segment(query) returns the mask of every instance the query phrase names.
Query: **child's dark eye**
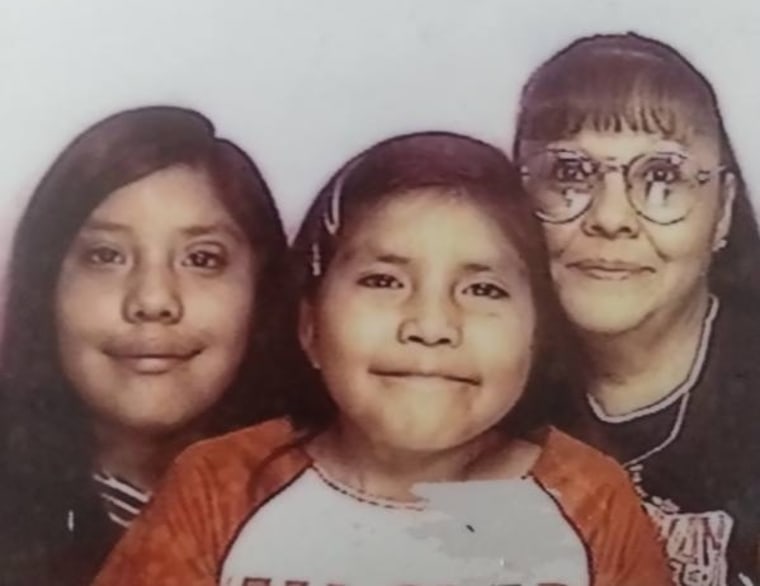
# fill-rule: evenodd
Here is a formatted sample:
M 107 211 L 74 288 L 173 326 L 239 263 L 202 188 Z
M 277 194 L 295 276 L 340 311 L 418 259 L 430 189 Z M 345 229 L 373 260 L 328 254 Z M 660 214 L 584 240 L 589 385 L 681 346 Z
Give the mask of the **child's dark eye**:
M 401 281 L 395 277 L 387 274 L 373 274 L 362 277 L 357 281 L 359 285 L 370 288 L 385 288 L 398 289 L 402 287 Z
M 195 268 L 210 270 L 222 268 L 227 265 L 227 260 L 225 255 L 219 252 L 204 250 L 199 250 L 189 253 L 182 263 L 183 266 L 187 266 Z
M 85 261 L 92 265 L 124 264 L 126 260 L 125 256 L 120 252 L 114 248 L 107 246 L 94 246 L 85 250 L 83 256 Z
M 509 297 L 509 293 L 503 288 L 492 283 L 474 283 L 465 288 L 464 292 L 477 297 L 483 297 L 491 299 L 503 299 Z

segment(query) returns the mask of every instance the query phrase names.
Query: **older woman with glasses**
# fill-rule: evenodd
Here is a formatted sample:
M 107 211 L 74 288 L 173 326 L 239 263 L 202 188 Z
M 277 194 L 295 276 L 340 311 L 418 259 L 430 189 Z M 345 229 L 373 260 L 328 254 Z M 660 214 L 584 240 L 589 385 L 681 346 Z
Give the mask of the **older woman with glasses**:
M 514 153 L 546 233 L 552 259 L 552 273 L 563 303 L 595 357 L 596 379 L 580 406 L 571 412 L 568 424 L 582 438 L 609 452 L 628 468 L 648 510 L 660 527 L 678 584 L 686 586 L 747 585 L 757 581 L 760 516 L 760 242 L 756 221 L 710 84 L 689 62 L 667 45 L 632 34 L 598 36 L 577 40 L 536 69 L 523 91 Z

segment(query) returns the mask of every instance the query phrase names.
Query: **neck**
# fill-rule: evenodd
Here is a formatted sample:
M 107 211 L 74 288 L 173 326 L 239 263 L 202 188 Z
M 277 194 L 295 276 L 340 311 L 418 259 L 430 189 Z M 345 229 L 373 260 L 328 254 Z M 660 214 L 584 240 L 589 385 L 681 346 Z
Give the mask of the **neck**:
M 361 491 L 378 497 L 396 500 L 408 501 L 417 499 L 411 492 L 413 485 L 422 482 L 437 482 L 466 480 L 476 471 L 476 463 L 505 443 L 496 431 L 488 432 L 465 444 L 445 450 L 427 451 L 404 450 L 374 442 L 361 432 L 346 425 L 337 425 L 313 442 L 310 451 L 316 461 L 338 480 Z
M 180 434 L 172 436 L 155 436 L 131 430 L 96 424 L 95 435 L 97 445 L 95 463 L 96 467 L 122 478 L 140 489 L 151 492 L 177 454 L 194 439 L 187 434 Z
M 586 337 L 595 360 L 598 376 L 590 392 L 601 405 L 605 412 L 611 415 L 623 415 L 655 403 L 666 396 L 685 380 L 691 369 L 698 350 L 705 318 L 709 304 L 709 293 L 705 290 L 675 311 L 665 315 L 655 315 L 636 328 L 620 334 L 604 335 L 586 333 Z

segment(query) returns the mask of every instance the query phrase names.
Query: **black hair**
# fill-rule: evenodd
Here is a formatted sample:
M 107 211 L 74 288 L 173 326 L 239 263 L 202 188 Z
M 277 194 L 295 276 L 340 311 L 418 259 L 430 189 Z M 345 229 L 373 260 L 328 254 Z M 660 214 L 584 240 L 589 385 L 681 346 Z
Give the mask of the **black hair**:
M 116 537 L 94 493 L 92 478 L 93 440 L 89 415 L 63 371 L 58 356 L 54 309 L 55 290 L 64 257 L 85 220 L 114 190 L 173 165 L 186 165 L 206 173 L 216 194 L 252 245 L 255 266 L 254 309 L 247 346 L 235 379 L 220 400 L 194 424 L 200 435 L 212 435 L 252 423 L 279 412 L 278 389 L 288 381 L 281 364 L 292 362 L 291 371 L 296 368 L 295 324 L 288 303 L 287 240 L 271 192 L 253 161 L 234 143 L 216 136 L 212 123 L 197 111 L 171 106 L 153 106 L 120 112 L 91 126 L 68 145 L 51 166 L 32 195 L 15 234 L 8 277 L 9 286 L 0 354 L 0 378 L 5 419 L 1 486 L 4 511 L 0 553 L 15 549 L 18 559 L 36 559 L 32 552 L 39 550 L 38 564 L 57 568 L 55 559 L 70 558 L 65 565 L 75 567 L 75 549 L 83 554 L 75 582 L 83 584 Z M 64 580 L 63 574 L 51 568 L 57 579 Z M 10 553 L 2 556 L 11 567 Z M 8 517 L 19 522 L 8 527 Z
M 516 434 L 526 433 L 555 418 L 553 411 L 567 400 L 560 393 L 576 394 L 585 389 L 588 363 L 583 347 L 559 302 L 552 283 L 547 252 L 541 227 L 533 214 L 531 202 L 521 185 L 519 172 L 503 153 L 494 147 L 473 138 L 448 132 L 425 132 L 395 137 L 376 144 L 350 160 L 321 189 L 306 214 L 292 246 L 296 289 L 302 299 L 312 299 L 316 293 L 335 253 L 366 216 L 389 199 L 423 188 L 440 188 L 446 197 L 455 197 L 484 209 L 515 247 L 526 266 L 537 317 L 534 359 L 526 389 L 521 398 L 502 423 L 504 429 Z M 323 430 L 335 420 L 336 408 L 318 375 L 314 371 L 312 384 L 290 401 L 289 413 L 297 428 L 313 433 Z
M 716 253 L 709 271 L 709 286 L 720 298 L 751 307 L 760 296 L 760 232 L 744 179 L 725 128 L 714 90 L 710 83 L 684 56 L 667 44 L 632 33 L 599 35 L 578 39 L 552 56 L 535 70 L 523 88 L 513 152 L 516 160 L 520 160 L 531 143 L 549 142 L 569 138 L 584 128 L 603 131 L 619 131 L 625 127 L 635 131 L 658 133 L 677 140 L 693 134 L 716 137 L 720 148 L 721 163 L 735 177 L 736 187 L 732 220 L 725 247 Z

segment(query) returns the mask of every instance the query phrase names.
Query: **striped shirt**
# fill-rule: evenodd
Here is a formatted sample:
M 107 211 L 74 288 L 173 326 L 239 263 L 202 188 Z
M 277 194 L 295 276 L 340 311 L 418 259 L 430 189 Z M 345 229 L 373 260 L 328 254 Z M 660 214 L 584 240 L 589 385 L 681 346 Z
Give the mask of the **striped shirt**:
M 99 495 L 103 501 L 108 516 L 111 521 L 123 528 L 127 528 L 140 513 L 151 497 L 151 493 L 135 486 L 126 480 L 102 470 L 92 473 Z

